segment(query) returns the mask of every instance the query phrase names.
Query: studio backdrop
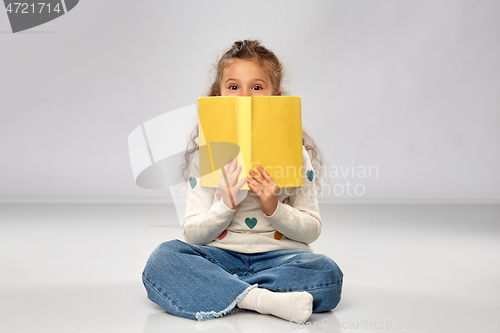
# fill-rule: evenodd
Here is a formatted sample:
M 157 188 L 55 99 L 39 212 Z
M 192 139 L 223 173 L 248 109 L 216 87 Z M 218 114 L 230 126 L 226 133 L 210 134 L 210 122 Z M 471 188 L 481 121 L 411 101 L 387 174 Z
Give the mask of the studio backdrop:
M 379 1 L 166 1 L 51 1 L 61 4 L 60 12 L 31 28 L 28 15 L 23 22 L 11 8 L 0 7 L 0 198 L 2 202 L 86 200 L 116 200 L 121 201 L 168 200 L 168 190 L 139 188 L 135 183 L 129 155 L 128 138 L 134 129 L 149 120 L 173 110 L 195 104 L 198 97 L 206 95 L 212 79 L 214 62 L 237 39 L 258 39 L 277 54 L 286 68 L 284 87 L 287 94 L 302 96 L 302 126 L 315 139 L 327 162 L 325 173 L 328 179 L 322 199 L 326 201 L 500 202 L 500 41 L 500 1 L 393 0 Z M 180 142 L 185 143 L 196 122 L 196 117 L 182 120 L 169 131 Z

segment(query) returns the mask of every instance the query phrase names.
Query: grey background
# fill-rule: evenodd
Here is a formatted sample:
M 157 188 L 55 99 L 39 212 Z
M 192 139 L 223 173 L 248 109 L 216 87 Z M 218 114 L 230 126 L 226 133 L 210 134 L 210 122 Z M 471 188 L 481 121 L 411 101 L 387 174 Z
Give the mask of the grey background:
M 235 39 L 258 38 L 278 55 L 287 69 L 286 89 L 289 94 L 302 96 L 303 126 L 317 141 L 330 165 L 340 167 L 377 166 L 378 178 L 333 178 L 331 184 L 362 184 L 366 190 L 363 196 L 333 195 L 325 200 L 365 201 L 500 202 L 500 43 L 500 1 L 260 1 L 244 2 L 222 1 L 109 1 L 86 0 L 62 17 L 24 32 L 12 34 L 5 11 L 0 11 L 0 201 L 85 200 L 164 200 L 167 191 L 141 189 L 135 185 L 129 161 L 127 138 L 130 132 L 142 123 L 165 112 L 194 103 L 198 97 L 204 95 L 210 83 L 210 67 Z M 186 140 L 188 133 L 175 133 L 179 140 Z

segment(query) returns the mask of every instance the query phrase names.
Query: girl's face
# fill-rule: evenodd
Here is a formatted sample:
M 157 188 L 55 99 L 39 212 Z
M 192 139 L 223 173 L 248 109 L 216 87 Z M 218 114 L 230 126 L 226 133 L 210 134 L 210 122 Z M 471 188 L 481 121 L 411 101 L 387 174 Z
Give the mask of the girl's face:
M 220 90 L 221 96 L 271 96 L 273 92 L 273 88 L 271 80 L 266 70 L 256 61 L 252 60 L 234 59 L 223 71 L 220 86 Z

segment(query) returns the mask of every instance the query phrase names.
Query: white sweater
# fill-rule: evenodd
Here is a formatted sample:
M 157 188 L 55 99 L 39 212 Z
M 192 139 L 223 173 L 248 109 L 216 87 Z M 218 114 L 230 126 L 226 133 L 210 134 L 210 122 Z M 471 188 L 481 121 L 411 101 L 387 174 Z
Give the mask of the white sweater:
M 259 197 L 251 190 L 235 211 L 229 208 L 222 202 L 219 188 L 200 187 L 199 156 L 198 150 L 191 160 L 186 212 L 181 224 L 185 242 L 196 245 L 208 245 L 242 253 L 255 253 L 286 249 L 300 249 L 314 252 L 309 244 L 315 241 L 320 235 L 322 224 L 319 211 L 316 189 L 314 182 L 314 173 L 309 155 L 303 145 L 303 152 L 304 178 L 302 187 L 286 188 L 279 188 L 278 205 L 275 212 L 268 217 L 262 210 Z

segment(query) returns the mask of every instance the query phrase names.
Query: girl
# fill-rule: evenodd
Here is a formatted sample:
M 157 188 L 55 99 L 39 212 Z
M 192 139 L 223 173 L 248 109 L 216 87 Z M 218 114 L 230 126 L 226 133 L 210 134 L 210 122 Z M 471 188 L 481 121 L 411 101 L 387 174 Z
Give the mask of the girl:
M 236 312 L 236 308 L 256 311 L 263 314 L 270 314 L 290 321 L 305 322 L 313 312 L 323 312 L 335 308 L 340 301 L 343 273 L 333 260 L 324 255 L 314 253 L 309 244 L 319 237 L 322 224 L 319 212 L 316 188 L 319 176 L 315 177 L 309 151 L 321 170 L 322 160 L 320 151 L 309 136 L 303 131 L 303 151 L 304 175 L 303 187 L 280 189 L 271 177 L 261 166 L 249 171 L 249 176 L 237 182 L 241 167 L 237 165 L 237 159 L 228 162 L 224 169 L 225 177 L 221 177 L 218 189 L 199 186 L 199 148 L 195 141 L 198 136 L 197 125 L 190 142 L 196 147 L 186 151 L 183 175 L 189 165 L 189 185 L 185 218 L 181 222 L 185 242 L 178 240 L 167 241 L 158 246 L 149 258 L 143 273 L 143 282 L 148 294 L 148 298 L 172 314 L 192 319 L 205 320 Z M 236 41 L 218 62 L 216 78 L 210 89 L 209 96 L 258 96 L 281 95 L 282 66 L 274 53 L 252 40 Z M 240 202 L 236 194 L 246 181 L 252 191 Z

